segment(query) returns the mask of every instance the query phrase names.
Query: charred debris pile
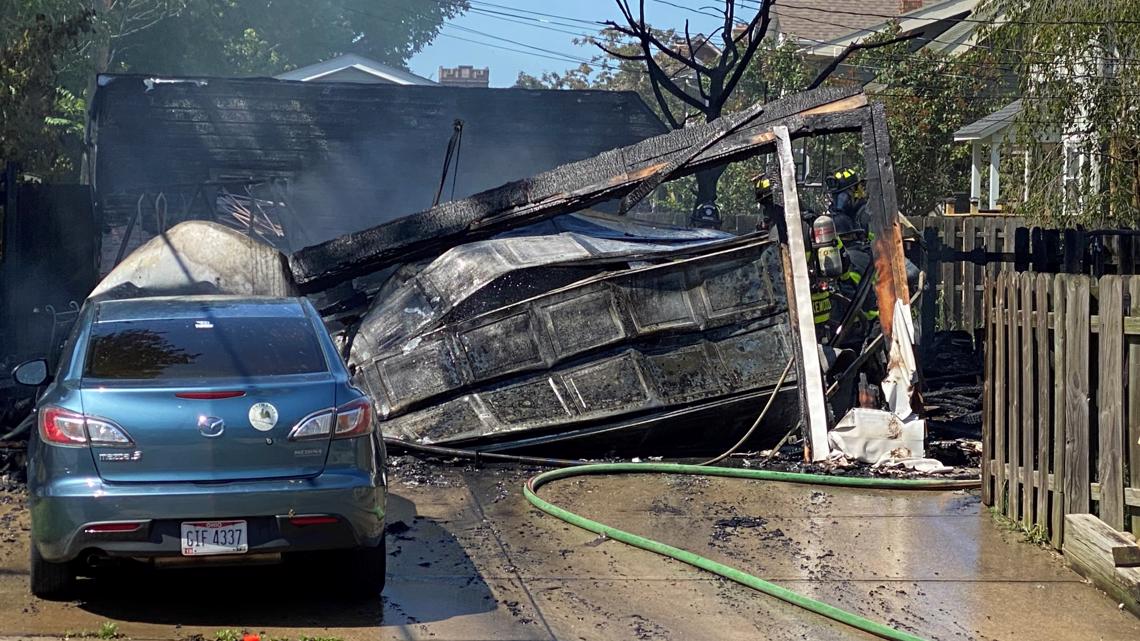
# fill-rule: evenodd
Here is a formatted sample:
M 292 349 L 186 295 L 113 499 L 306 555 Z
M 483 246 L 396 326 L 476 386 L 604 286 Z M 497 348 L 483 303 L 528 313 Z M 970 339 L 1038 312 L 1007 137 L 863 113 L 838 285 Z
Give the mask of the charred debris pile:
M 798 423 L 804 457 L 823 462 L 838 455 L 852 460 L 921 458 L 924 426 L 915 406 L 913 328 L 883 110 L 856 90 L 828 88 L 799 94 L 700 125 L 668 133 L 287 253 L 251 234 L 208 220 L 175 224 L 121 260 L 92 295 L 305 294 L 316 303 L 360 386 L 375 398 L 386 436 L 412 443 L 467 448 L 485 453 L 555 451 L 563 458 L 636 451 L 720 451 L 751 428 L 771 444 Z M 862 297 L 873 287 L 880 317 L 842 358 L 819 345 L 801 296 L 807 292 L 804 243 L 758 233 L 735 236 L 714 230 L 656 227 L 621 215 L 662 182 L 762 154 L 786 151 L 789 138 L 838 133 L 861 133 L 866 154 L 869 226 L 874 235 L 874 267 Z M 799 213 L 789 152 L 781 155 L 783 175 L 773 177 L 789 221 Z M 859 373 L 884 383 L 875 394 L 857 394 Z M 850 420 L 838 438 L 845 414 L 866 395 L 865 412 Z M 762 425 L 753 421 L 767 404 Z

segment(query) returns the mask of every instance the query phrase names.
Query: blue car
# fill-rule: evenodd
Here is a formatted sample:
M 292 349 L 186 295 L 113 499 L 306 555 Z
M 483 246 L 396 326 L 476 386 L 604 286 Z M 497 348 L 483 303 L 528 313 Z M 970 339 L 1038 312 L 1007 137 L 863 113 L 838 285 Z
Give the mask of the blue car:
M 337 586 L 379 594 L 385 578 L 384 516 L 386 497 L 385 456 L 371 400 L 350 383 L 349 375 L 316 311 L 306 299 L 190 296 L 88 301 L 62 351 L 54 378 L 44 360 L 28 361 L 13 371 L 17 383 L 46 387 L 37 402 L 38 428 L 29 441 L 28 473 L 32 529 L 30 591 L 43 598 L 66 598 L 84 571 L 119 560 L 143 561 L 157 566 L 315 559 L 337 576 Z

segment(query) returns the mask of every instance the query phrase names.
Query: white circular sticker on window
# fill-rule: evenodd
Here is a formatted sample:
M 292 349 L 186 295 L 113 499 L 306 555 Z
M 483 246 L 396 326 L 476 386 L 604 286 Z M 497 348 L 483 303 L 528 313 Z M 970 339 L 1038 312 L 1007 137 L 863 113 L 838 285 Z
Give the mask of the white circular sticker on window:
M 272 404 L 265 402 L 260 402 L 251 407 L 248 415 L 251 426 L 256 430 L 265 432 L 274 428 L 278 420 L 278 411 Z

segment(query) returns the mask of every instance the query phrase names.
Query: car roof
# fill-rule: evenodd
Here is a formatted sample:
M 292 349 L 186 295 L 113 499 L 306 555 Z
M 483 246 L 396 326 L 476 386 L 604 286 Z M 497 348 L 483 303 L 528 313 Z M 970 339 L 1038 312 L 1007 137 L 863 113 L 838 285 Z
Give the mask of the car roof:
M 97 302 L 93 322 L 139 321 L 143 320 L 254 317 L 284 317 L 305 318 L 306 313 L 299 298 L 232 296 L 185 296 L 151 297 L 101 301 Z

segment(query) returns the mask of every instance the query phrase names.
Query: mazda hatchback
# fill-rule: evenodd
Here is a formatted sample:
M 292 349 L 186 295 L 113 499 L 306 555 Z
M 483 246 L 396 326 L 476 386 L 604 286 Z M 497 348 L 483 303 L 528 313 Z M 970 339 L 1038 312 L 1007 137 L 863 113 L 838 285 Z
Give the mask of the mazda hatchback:
M 42 597 L 65 597 L 85 570 L 123 558 L 167 566 L 275 561 L 311 557 L 336 573 L 337 585 L 378 594 L 385 577 L 384 514 L 386 497 L 384 452 L 369 397 L 350 384 L 349 375 L 314 308 L 303 298 L 171 297 L 87 302 L 61 354 L 56 376 L 51 377 L 45 360 L 29 361 L 13 371 L 18 383 L 47 386 L 37 403 L 38 427 L 29 444 L 28 472 L 32 528 L 30 581 L 32 593 Z

